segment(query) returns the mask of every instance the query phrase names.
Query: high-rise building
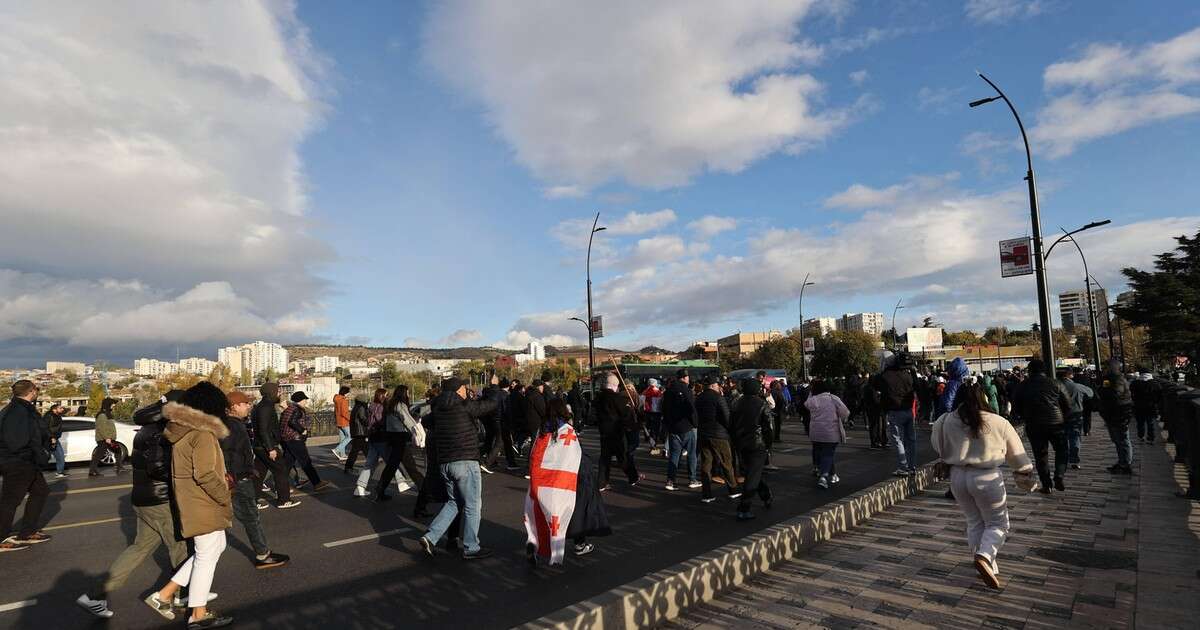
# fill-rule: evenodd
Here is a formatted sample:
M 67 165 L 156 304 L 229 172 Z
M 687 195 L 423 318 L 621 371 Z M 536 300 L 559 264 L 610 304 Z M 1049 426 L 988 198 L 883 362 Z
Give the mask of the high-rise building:
M 819 336 L 822 337 L 838 329 L 837 324 L 837 318 L 831 317 L 818 317 L 805 320 L 803 327 L 803 331 L 806 336 L 815 337 Z
M 1059 294 L 1060 317 L 1062 322 L 1062 327 L 1066 330 L 1090 326 L 1087 294 L 1085 290 L 1063 292 Z M 1096 289 L 1092 291 L 1098 326 L 1102 326 L 1107 320 L 1107 297 L 1104 289 Z
M 836 321 L 837 330 L 846 331 L 854 331 L 863 332 L 875 336 L 881 336 L 887 327 L 883 313 L 879 312 L 871 313 L 865 312 L 863 313 L 846 313 Z
M 321 374 L 330 374 L 335 372 L 340 365 L 340 359 L 336 356 L 320 356 L 313 359 L 312 364 L 316 373 Z
M 239 346 L 222 348 L 218 350 L 218 362 L 222 363 L 229 367 L 231 371 L 238 375 L 247 370 L 253 376 L 267 369 L 271 369 L 278 374 L 285 374 L 288 369 L 288 351 L 278 344 L 261 341 L 257 341 Z
M 134 375 L 153 378 L 160 378 L 178 371 L 180 364 L 147 358 L 141 358 L 134 361 L 133 372 Z
M 541 361 L 545 360 L 545 350 L 543 345 L 539 342 L 535 341 L 530 341 L 527 352 L 530 356 L 530 360 L 535 361 Z
M 761 332 L 740 332 L 718 339 L 719 352 L 722 357 L 742 357 L 752 353 L 767 341 L 782 337 L 783 332 L 776 330 Z
M 218 363 L 205 358 L 195 357 L 179 360 L 178 370 L 182 372 L 198 375 L 205 376 L 209 375 Z

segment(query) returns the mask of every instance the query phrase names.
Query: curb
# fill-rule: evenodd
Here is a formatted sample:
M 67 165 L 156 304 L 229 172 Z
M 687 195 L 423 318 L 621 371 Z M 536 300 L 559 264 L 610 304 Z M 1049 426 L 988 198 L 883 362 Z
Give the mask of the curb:
M 746 581 L 792 558 L 801 550 L 854 528 L 879 513 L 934 484 L 933 464 L 926 464 L 912 477 L 883 482 L 717 549 L 639 579 L 520 626 L 521 630 L 627 630 L 652 627 L 676 617 L 688 607 L 711 600 L 721 593 L 738 587 Z

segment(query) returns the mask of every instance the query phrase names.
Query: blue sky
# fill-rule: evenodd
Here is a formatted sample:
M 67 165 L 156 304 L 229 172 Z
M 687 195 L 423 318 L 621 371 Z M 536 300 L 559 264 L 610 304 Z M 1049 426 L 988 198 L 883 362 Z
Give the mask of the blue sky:
M 1195 139 L 1200 131 L 1200 6 L 1189 2 L 1123 3 L 1005 0 L 952 2 L 506 3 L 459 0 L 441 3 L 243 3 L 218 7 L 119 7 L 102 16 L 80 7 L 0 8 L 0 51 L 29 59 L 0 99 L 0 131 L 18 139 L 0 152 L 0 180 L 25 182 L 46 171 L 67 174 L 0 195 L 0 214 L 38 218 L 23 235 L 0 236 L 0 365 L 44 356 L 94 358 L 188 351 L 212 354 L 219 343 L 257 338 L 426 346 L 580 342 L 582 329 L 567 317 L 585 312 L 582 243 L 595 211 L 605 226 L 594 253 L 595 311 L 606 316 L 607 346 L 683 345 L 732 331 L 794 327 L 799 283 L 810 272 L 806 316 L 885 310 L 902 298 L 901 327 L 929 314 L 951 327 L 1028 326 L 1037 311 L 1030 278 L 1000 280 L 995 242 L 1029 233 L 1021 154 L 1014 122 L 1000 103 L 968 110 L 966 102 L 991 94 L 974 70 L 984 71 L 1015 100 L 1033 137 L 1046 234 L 1106 217 L 1114 226 L 1080 237 L 1094 274 L 1116 295 L 1122 265 L 1145 266 L 1179 234 L 1200 227 Z M 1053 291 L 1079 287 L 1082 273 L 1073 252 L 1057 249 L 1048 266 Z M 95 236 L 44 248 L 81 229 Z

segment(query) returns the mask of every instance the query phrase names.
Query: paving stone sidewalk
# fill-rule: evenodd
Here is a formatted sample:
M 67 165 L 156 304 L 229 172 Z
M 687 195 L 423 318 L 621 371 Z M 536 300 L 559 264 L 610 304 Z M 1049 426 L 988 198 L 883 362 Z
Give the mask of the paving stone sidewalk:
M 1001 591 L 982 586 L 966 548 L 964 521 L 953 500 L 944 499 L 945 481 L 877 516 L 852 532 L 815 546 L 739 588 L 693 608 L 661 627 L 673 629 L 762 628 L 1196 628 L 1200 627 L 1200 541 L 1200 504 L 1176 498 L 1183 467 L 1172 464 L 1172 446 L 1136 444 L 1134 477 L 1114 476 L 1104 470 L 1116 457 L 1101 424 L 1084 442 L 1082 470 L 1068 470 L 1066 492 L 1027 494 L 1015 487 L 1007 470 L 1011 533 L 1000 555 Z

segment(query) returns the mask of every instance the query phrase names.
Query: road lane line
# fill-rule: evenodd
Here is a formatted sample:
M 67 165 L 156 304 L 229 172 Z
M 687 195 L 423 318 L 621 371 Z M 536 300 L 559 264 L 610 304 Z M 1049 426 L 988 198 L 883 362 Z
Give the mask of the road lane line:
M 329 548 L 366 541 L 378 539 L 383 537 L 412 531 L 410 527 L 401 528 L 362 536 L 341 540 L 324 543 L 323 546 Z
M 38 601 L 35 599 L 34 599 L 0 605 L 0 612 L 5 612 L 19 609 L 35 605 Z
M 68 495 L 115 490 L 127 489 L 132 488 L 132 483 L 127 484 L 123 484 L 85 488 L 72 489 L 60 492 L 51 492 L 50 495 Z
M 45 527 L 41 529 L 48 531 L 71 528 L 116 522 L 123 520 L 123 517 L 116 517 L 112 518 L 102 519 L 66 524 Z

